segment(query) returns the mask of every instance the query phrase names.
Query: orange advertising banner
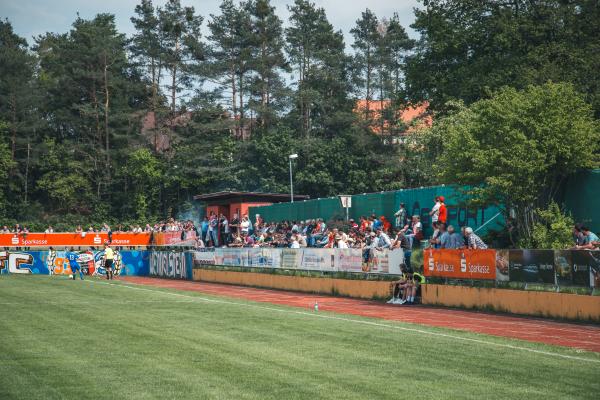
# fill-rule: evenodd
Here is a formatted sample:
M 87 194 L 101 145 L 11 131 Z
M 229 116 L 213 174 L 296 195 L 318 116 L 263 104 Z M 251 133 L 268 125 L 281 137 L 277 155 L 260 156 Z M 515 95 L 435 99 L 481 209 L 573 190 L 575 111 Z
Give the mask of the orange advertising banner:
M 195 232 L 191 231 L 173 231 L 171 232 L 158 232 L 154 234 L 154 245 L 161 246 L 171 246 L 194 245 L 196 241 L 196 237 Z
M 87 233 L 52 233 L 0 234 L 0 247 L 47 247 L 51 246 L 62 247 L 72 246 L 77 247 L 94 247 L 101 246 L 104 242 L 108 240 L 108 234 L 104 232 L 100 233 Z M 151 233 L 112 233 L 112 245 L 117 246 L 146 246 L 150 245 Z
M 464 279 L 475 279 L 480 280 L 487 279 L 494 280 L 496 277 L 496 251 L 492 249 L 480 250 L 456 249 L 424 249 L 424 272 L 425 276 Z

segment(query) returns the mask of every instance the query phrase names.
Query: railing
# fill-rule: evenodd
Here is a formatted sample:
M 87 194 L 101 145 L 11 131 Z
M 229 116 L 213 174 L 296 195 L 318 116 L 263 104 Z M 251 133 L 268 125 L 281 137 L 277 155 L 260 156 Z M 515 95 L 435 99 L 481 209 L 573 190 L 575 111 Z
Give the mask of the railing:
M 367 262 L 363 262 L 363 249 L 330 249 L 308 248 L 295 249 L 285 248 L 217 248 L 213 250 L 198 251 L 194 252 L 194 264 L 257 268 L 287 269 L 330 272 L 354 272 L 380 274 L 392 274 L 396 275 L 401 273 L 400 265 L 404 263 L 404 254 L 402 249 L 374 251 L 371 259 Z

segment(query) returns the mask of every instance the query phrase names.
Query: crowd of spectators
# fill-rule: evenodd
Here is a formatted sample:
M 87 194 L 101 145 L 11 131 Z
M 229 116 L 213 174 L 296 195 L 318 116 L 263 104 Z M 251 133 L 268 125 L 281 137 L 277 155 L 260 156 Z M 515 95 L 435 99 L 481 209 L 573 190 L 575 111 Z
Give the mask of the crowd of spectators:
M 226 215 L 213 213 L 202 221 L 200 227 L 199 247 L 277 247 L 300 248 L 304 247 L 319 248 L 354 248 L 375 250 L 403 248 L 406 253 L 416 246 L 425 245 L 437 248 L 462 248 L 485 249 L 486 245 L 474 232 L 470 227 L 462 227 L 458 233 L 453 226 L 447 224 L 447 211 L 443 196 L 435 197 L 435 203 L 430 212 L 433 230 L 433 234 L 428 240 L 424 235 L 423 225 L 418 214 L 410 217 L 404 203 L 400 204 L 399 210 L 394 214 L 394 225 L 384 216 L 361 216 L 358 221 L 351 219 L 347 222 L 335 221 L 327 223 L 322 219 L 314 219 L 298 221 L 265 222 L 258 214 L 253 222 L 247 215 L 240 217 L 236 214 L 229 221 Z

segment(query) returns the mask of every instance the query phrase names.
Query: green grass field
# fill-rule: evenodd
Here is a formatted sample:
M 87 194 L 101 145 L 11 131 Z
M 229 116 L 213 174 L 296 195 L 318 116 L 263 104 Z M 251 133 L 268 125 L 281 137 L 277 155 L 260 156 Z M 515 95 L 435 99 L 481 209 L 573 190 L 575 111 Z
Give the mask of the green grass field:
M 99 280 L 71 281 L 64 277 L 1 275 L 0 280 L 0 399 L 310 399 L 325 398 L 362 399 L 457 398 L 597 399 L 600 394 L 600 355 L 551 346 L 455 331 L 264 304 L 187 292 L 177 292 L 116 282 L 111 285 Z

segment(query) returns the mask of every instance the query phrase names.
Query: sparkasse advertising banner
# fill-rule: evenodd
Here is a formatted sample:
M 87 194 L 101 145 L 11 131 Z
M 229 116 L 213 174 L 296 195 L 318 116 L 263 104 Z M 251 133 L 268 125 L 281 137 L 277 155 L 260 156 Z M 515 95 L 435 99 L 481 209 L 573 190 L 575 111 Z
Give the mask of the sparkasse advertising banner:
M 490 249 L 486 250 L 450 249 L 426 249 L 424 252 L 424 272 L 425 276 L 436 277 L 442 277 L 460 279 L 471 279 L 494 280 L 496 277 L 496 251 Z

